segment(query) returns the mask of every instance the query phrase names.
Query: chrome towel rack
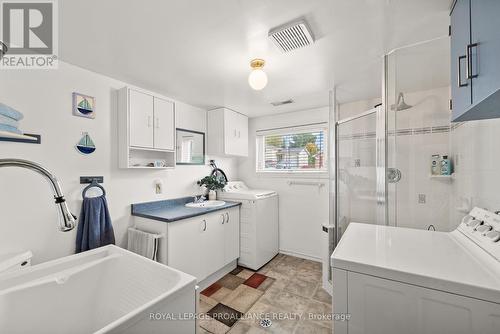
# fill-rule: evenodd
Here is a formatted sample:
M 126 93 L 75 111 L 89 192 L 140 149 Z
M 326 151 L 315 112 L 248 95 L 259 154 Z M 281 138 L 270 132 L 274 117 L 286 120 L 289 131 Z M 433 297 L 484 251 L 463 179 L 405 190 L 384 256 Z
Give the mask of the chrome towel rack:
M 299 185 L 308 186 L 315 186 L 319 188 L 317 189 L 320 189 L 325 186 L 325 183 L 323 182 L 319 182 L 301 181 L 289 181 L 287 182 L 289 186 Z

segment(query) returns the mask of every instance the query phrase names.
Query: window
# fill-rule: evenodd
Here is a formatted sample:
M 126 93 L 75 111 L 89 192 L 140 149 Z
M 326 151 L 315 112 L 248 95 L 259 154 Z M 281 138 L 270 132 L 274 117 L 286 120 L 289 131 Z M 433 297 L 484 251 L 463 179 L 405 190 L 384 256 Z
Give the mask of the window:
M 257 131 L 257 171 L 263 172 L 267 171 L 298 172 L 309 172 L 313 171 L 327 172 L 327 166 L 326 162 L 327 154 L 326 146 L 327 136 L 327 124 L 321 124 L 312 127 L 308 126 L 281 129 L 275 130 Z

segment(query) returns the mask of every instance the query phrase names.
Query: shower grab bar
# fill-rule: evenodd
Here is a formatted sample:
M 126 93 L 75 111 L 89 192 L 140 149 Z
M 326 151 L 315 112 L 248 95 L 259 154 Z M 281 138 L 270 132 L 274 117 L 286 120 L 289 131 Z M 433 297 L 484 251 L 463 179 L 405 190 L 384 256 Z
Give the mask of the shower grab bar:
M 319 188 L 321 188 L 325 186 L 326 185 L 322 182 L 312 182 L 294 181 L 289 181 L 287 182 L 289 186 L 298 185 L 312 186 L 316 186 Z

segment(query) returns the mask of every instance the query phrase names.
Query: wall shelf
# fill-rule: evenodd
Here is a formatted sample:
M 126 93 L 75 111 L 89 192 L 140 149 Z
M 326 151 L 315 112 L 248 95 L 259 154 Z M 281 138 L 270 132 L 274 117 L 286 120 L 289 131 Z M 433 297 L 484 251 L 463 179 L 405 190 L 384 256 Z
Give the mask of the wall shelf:
M 41 135 L 31 134 L 18 134 L 5 131 L 0 131 L 0 141 L 16 142 L 25 143 L 40 144 L 41 142 Z
M 450 175 L 429 175 L 430 178 L 433 179 L 451 180 L 454 178 L 454 175 L 452 174 Z

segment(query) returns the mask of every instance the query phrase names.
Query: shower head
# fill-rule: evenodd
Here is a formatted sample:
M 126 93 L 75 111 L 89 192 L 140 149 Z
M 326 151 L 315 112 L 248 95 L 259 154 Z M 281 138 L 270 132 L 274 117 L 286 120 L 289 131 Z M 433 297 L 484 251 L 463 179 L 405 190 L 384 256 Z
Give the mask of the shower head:
M 393 110 L 400 111 L 409 109 L 413 107 L 413 106 L 406 104 L 404 100 L 404 95 L 401 91 L 398 96 L 397 102 L 396 104 L 391 106 L 391 110 Z
M 3 56 L 7 53 L 8 49 L 7 45 L 0 40 L 0 58 L 1 60 Z

